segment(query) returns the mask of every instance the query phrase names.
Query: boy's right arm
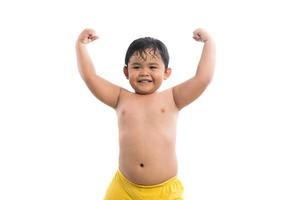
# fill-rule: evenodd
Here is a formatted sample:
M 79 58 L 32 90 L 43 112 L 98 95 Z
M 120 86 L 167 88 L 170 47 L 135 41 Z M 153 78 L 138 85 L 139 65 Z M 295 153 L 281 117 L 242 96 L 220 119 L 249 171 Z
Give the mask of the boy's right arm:
M 121 89 L 120 87 L 108 81 L 97 75 L 95 70 L 91 59 L 86 48 L 86 44 L 90 43 L 98 38 L 96 35 L 94 30 L 90 29 L 85 29 L 79 36 L 76 45 L 76 53 L 77 57 L 78 69 L 82 78 L 92 93 L 101 101 L 107 105 L 116 108 L 117 106 L 120 93 Z

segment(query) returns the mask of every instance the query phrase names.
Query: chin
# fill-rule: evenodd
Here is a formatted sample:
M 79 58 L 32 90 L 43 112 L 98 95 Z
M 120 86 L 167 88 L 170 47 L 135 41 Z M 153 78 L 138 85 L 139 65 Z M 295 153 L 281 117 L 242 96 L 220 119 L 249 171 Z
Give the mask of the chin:
M 141 88 L 137 86 L 133 85 L 135 86 L 132 86 L 132 87 L 134 90 L 136 94 L 145 95 L 152 94 L 158 91 L 159 87 L 160 86 L 155 85 L 157 86 L 146 88 Z
M 151 94 L 156 92 L 158 90 L 155 88 L 148 90 L 141 90 L 135 89 L 135 92 L 136 94 L 145 95 Z
M 144 95 L 148 95 L 156 92 L 156 90 L 152 91 L 135 91 L 136 94 Z

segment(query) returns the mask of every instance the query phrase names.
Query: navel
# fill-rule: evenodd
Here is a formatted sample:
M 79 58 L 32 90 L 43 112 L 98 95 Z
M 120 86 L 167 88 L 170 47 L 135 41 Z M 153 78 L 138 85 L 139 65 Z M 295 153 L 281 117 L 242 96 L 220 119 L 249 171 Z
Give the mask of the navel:
M 142 163 L 139 165 L 142 167 L 144 167 L 144 164 Z

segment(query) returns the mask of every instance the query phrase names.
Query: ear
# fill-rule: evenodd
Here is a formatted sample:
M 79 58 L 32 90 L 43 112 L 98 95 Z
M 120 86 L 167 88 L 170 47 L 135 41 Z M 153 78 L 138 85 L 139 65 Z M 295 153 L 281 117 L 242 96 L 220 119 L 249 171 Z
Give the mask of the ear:
M 127 79 L 129 78 L 128 75 L 128 66 L 126 64 L 123 68 L 123 72 Z
M 171 68 L 169 68 L 169 67 L 165 69 L 164 74 L 164 80 L 167 80 L 171 74 L 172 71 Z

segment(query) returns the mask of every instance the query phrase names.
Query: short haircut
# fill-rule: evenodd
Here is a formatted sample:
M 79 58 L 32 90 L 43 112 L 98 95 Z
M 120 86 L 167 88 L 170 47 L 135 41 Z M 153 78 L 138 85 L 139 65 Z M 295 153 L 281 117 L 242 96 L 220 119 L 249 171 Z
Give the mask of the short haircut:
M 169 54 L 167 48 L 164 43 L 157 39 L 150 37 L 144 37 L 135 40 L 131 43 L 127 50 L 125 58 L 125 64 L 128 65 L 129 60 L 134 53 L 136 52 L 140 55 L 142 56 L 146 54 L 147 53 L 146 50 L 149 49 L 154 52 L 154 54 L 158 52 L 162 59 L 166 68 L 168 67 L 169 61 Z

